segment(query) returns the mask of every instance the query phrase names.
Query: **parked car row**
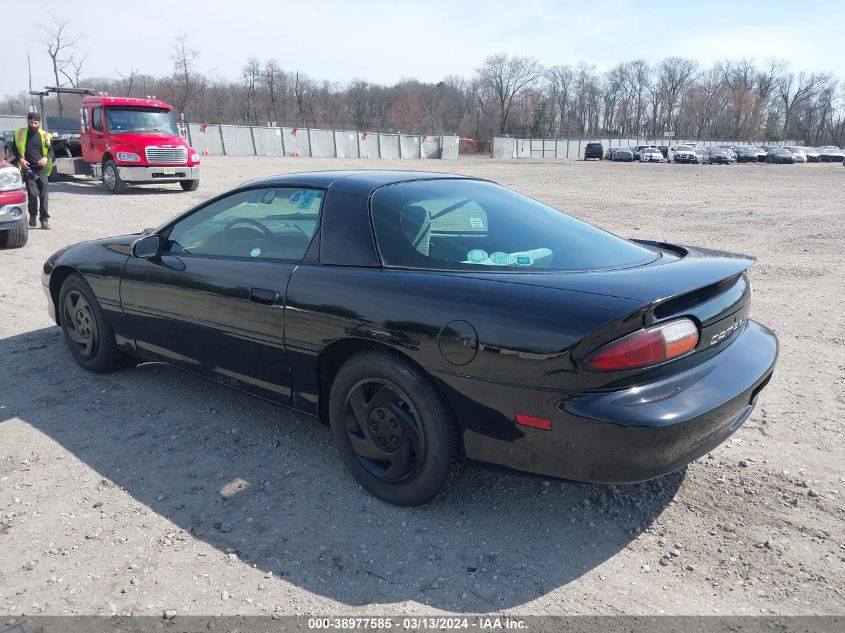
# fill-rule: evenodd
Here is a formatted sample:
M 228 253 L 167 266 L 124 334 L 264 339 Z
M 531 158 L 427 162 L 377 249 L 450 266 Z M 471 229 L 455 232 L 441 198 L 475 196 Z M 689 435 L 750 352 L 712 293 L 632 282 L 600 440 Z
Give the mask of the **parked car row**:
M 845 162 L 845 151 L 834 146 L 814 148 L 799 146 L 734 146 L 700 147 L 690 144 L 681 144 L 674 146 L 650 146 L 618 147 L 604 148 L 600 142 L 587 143 L 585 151 L 585 159 L 602 159 L 620 162 L 668 162 L 692 164 L 728 164 L 754 162 L 761 162 L 787 164 L 814 162 Z

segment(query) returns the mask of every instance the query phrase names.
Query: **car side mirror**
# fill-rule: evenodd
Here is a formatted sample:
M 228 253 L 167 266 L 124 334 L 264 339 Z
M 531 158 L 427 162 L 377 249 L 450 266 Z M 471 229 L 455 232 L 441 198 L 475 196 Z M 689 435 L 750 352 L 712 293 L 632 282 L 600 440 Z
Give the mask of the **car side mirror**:
M 158 255 L 161 245 L 161 236 L 156 234 L 141 237 L 133 242 L 131 250 L 133 256 L 140 258 L 150 259 Z

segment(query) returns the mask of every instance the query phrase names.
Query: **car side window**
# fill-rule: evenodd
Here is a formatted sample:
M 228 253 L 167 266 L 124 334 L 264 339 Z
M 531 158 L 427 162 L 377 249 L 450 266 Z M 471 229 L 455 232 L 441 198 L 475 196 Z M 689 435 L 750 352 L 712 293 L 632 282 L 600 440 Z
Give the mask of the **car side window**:
M 292 187 L 272 187 L 239 191 L 214 201 L 173 225 L 165 245 L 165 250 L 175 254 L 243 258 L 299 260 L 303 258 L 318 227 L 324 194 L 324 190 Z
M 94 108 L 92 111 L 92 122 L 91 126 L 94 130 L 98 131 L 102 131 L 102 113 L 101 108 Z

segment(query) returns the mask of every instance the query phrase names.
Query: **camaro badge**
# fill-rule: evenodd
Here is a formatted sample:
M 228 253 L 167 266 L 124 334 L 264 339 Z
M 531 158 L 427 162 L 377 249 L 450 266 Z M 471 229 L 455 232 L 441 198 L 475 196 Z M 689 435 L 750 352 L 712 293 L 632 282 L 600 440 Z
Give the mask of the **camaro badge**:
M 745 321 L 748 317 L 744 317 L 734 322 L 734 324 L 722 331 L 716 334 L 711 337 L 710 346 L 714 345 L 724 340 L 739 328 Z

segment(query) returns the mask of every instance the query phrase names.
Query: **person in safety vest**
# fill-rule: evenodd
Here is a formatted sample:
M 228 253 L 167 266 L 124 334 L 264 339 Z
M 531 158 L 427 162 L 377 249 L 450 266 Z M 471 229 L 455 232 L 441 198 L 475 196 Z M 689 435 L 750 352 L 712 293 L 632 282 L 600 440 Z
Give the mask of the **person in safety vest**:
M 40 128 L 41 116 L 37 113 L 29 113 L 27 117 L 27 127 L 18 129 L 15 135 L 13 150 L 27 187 L 28 195 L 29 227 L 36 227 L 36 216 L 40 216 L 41 229 L 49 229 L 48 196 L 48 179 L 52 170 L 54 155 L 51 143 L 51 135 Z

